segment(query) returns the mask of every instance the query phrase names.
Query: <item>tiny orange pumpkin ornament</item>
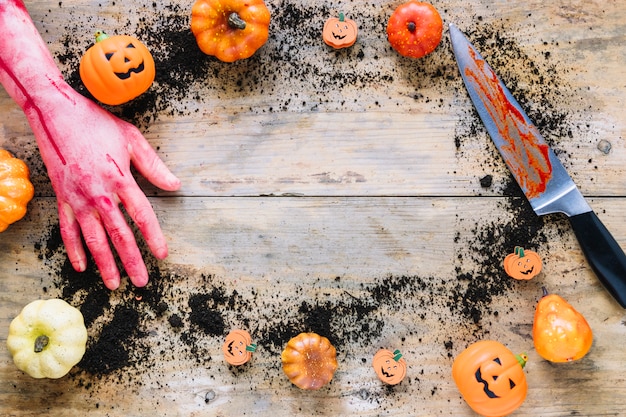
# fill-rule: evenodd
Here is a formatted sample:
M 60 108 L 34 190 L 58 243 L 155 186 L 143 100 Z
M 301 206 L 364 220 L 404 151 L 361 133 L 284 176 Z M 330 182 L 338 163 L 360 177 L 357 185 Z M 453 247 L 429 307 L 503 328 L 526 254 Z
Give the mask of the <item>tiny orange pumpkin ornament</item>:
M 269 36 L 270 13 L 263 0 L 197 0 L 192 7 L 191 18 L 191 30 L 201 51 L 208 55 L 214 56 L 218 59 L 225 62 L 232 62 L 251 57 L 259 48 L 265 44 Z
M 477 413 L 486 417 L 501 417 L 509 414 L 519 407 L 525 400 L 528 388 L 523 368 L 528 358 L 525 354 L 515 355 L 507 348 L 499 342 L 491 340 L 484 340 L 472 344 L 454 359 L 452 370 L 452 375 L 461 394 L 470 407 Z
M 432 5 L 428 3 L 415 0 L 409 0 L 396 8 L 390 17 L 387 24 L 387 37 L 390 44 L 394 50 L 403 56 L 413 58 L 420 58 L 429 54 L 434 51 L 441 41 L 443 29 L 443 22 L 436 8 Z
M 326 44 L 336 49 L 351 47 L 356 41 L 358 33 L 358 27 L 355 21 L 351 19 L 346 19 L 344 13 L 339 13 L 339 17 L 331 17 L 325 22 L 322 33 L 322 37 Z
M 524 249 L 518 246 L 514 248 L 514 253 L 508 254 L 503 261 L 503 265 L 506 273 L 514 279 L 523 280 L 529 280 L 538 275 L 542 269 L 542 263 L 541 259 L 537 253 L 533 251 Z
M 90 93 L 99 101 L 108 105 L 117 105 L 125 103 L 137 97 L 146 91 L 153 83 L 155 76 L 155 66 L 153 58 L 146 46 L 136 38 L 129 35 L 119 35 L 109 36 L 101 31 L 97 31 L 95 44 L 87 50 L 81 59 L 79 66 L 79 72 L 82 82 Z
M 16 222 L 24 217 L 27 211 L 27 206 L 34 195 L 34 188 L 30 180 L 30 172 L 28 167 L 21 159 L 15 158 L 8 150 L 0 149 L 0 232 L 5 231 L 9 225 Z
M 533 325 L 533 340 L 535 348 L 538 354 L 545 359 L 552 362 L 570 362 L 584 357 L 591 348 L 593 341 L 593 333 L 586 319 L 571 305 L 561 297 L 555 294 L 548 294 L 547 290 L 543 287 L 543 296 L 537 305 Z
M 325 385 L 330 382 L 338 365 L 336 358 L 336 350 L 327 338 L 311 332 L 309 333 L 302 333 L 289 340 L 281 356 L 283 370 L 291 382 L 299 388 L 307 390 L 316 390 L 321 388 Z
M 392 352 L 386 349 L 380 349 L 375 355 L 372 362 L 372 365 L 376 373 L 380 380 L 390 385 L 395 385 L 401 382 L 405 377 L 407 369 L 407 365 L 405 360 L 399 350 Z
M 236 329 L 230 332 L 226 337 L 225 341 L 222 346 L 222 350 L 226 361 L 232 365 L 240 365 L 244 364 L 250 360 L 253 352 L 255 352 L 257 345 L 253 343 L 250 335 L 246 330 Z

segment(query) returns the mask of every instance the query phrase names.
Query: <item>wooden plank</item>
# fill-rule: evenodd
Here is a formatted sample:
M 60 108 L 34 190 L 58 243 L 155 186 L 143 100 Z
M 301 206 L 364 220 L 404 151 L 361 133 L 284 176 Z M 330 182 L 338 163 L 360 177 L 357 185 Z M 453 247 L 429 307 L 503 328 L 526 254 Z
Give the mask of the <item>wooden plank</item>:
M 495 287 L 501 285 L 493 259 L 485 260 L 481 250 L 502 247 L 508 239 L 499 232 L 518 233 L 510 203 L 505 199 L 465 198 L 267 198 L 176 198 L 153 200 L 173 251 L 165 262 L 151 263 L 153 284 L 142 292 L 127 287 L 112 293 L 93 283 L 98 276 L 68 274 L 62 250 L 55 239 L 54 199 L 37 199 L 27 218 L 4 233 L 0 246 L 3 257 L 0 286 L 0 357 L 0 410 L 25 410 L 16 415 L 32 415 L 44 409 L 48 415 L 146 415 L 156 413 L 171 415 L 232 415 L 245 409 L 261 415 L 302 415 L 315 408 L 320 415 L 414 413 L 417 400 L 424 414 L 472 415 L 457 393 L 450 376 L 451 359 L 471 341 L 493 337 L 516 351 L 526 350 L 531 359 L 526 371 L 530 386 L 529 397 L 517 415 L 535 415 L 538 407 L 547 414 L 616 415 L 625 405 L 621 392 L 625 367 L 619 345 L 626 342 L 622 309 L 609 299 L 587 266 L 564 220 L 552 217 L 536 234 L 545 272 L 531 282 L 513 282 L 488 302 L 477 301 L 478 323 L 463 308 L 472 300 L 451 297 L 483 281 Z M 59 381 L 34 381 L 14 368 L 4 343 L 9 321 L 31 299 L 61 295 L 86 308 L 102 296 L 108 300 L 99 316 L 90 318 L 89 332 L 93 344 L 125 305 L 141 312 L 138 327 L 143 335 L 122 336 L 132 357 L 129 365 L 97 376 L 79 367 Z M 556 289 L 586 316 L 595 332 L 594 346 L 588 357 L 567 366 L 554 366 L 540 359 L 532 347 L 531 329 L 533 312 L 542 285 Z M 289 384 L 280 369 L 280 353 L 285 338 L 317 325 L 338 343 L 340 367 L 331 385 L 316 393 L 303 392 Z M 238 369 L 228 368 L 221 356 L 222 335 L 207 334 L 193 319 L 193 296 L 206 296 L 206 309 L 220 311 L 225 331 L 232 327 L 248 328 L 260 345 L 250 364 Z M 409 363 L 409 377 L 392 390 L 381 385 L 370 367 L 371 356 L 381 347 L 402 349 Z M 623 245 L 626 240 L 623 203 L 610 198 L 593 201 L 603 211 L 601 217 Z M 104 362 L 115 362 L 115 352 L 98 352 Z M 169 319 L 176 314 L 183 319 L 182 327 L 173 327 Z M 588 396 L 577 395 L 582 385 L 596 394 Z M 168 306 L 163 312 L 154 307 L 158 300 Z M 93 371 L 98 368 L 92 363 L 82 366 Z

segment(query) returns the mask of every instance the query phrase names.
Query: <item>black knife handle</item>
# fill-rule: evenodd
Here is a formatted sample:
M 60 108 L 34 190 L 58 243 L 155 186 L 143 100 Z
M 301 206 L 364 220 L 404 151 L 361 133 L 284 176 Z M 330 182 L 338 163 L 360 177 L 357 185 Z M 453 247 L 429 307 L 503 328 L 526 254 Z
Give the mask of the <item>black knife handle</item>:
M 593 270 L 606 289 L 622 307 L 626 309 L 626 255 L 622 249 L 594 212 L 591 211 L 568 218 L 570 222 L 584 254 Z

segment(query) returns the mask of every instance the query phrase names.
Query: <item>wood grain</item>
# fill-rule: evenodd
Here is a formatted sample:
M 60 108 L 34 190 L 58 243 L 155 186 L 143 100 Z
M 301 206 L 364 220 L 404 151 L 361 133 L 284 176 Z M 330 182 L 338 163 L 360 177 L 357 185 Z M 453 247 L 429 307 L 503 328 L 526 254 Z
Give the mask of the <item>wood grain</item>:
M 77 366 L 69 376 L 56 381 L 34 380 L 16 369 L 5 345 L 10 320 L 32 299 L 64 296 L 67 265 L 62 247 L 49 249 L 58 223 L 54 196 L 26 119 L 5 93 L 0 91 L 0 145 L 28 161 L 37 191 L 26 217 L 0 235 L 0 414 L 8 416 L 118 416 L 201 416 L 474 415 L 459 395 L 449 372 L 453 360 L 469 343 L 482 338 L 497 339 L 516 352 L 527 351 L 529 395 L 515 416 L 621 415 L 626 408 L 625 313 L 604 291 L 585 260 L 565 218 L 556 215 L 524 223 L 529 215 L 511 184 L 511 177 L 474 113 L 458 74 L 446 35 L 436 53 L 419 62 L 400 58 L 389 48 L 384 33 L 385 21 L 398 2 L 316 2 L 296 0 L 267 2 L 273 16 L 272 37 L 251 61 L 228 66 L 208 59 L 197 64 L 208 71 L 175 95 L 164 81 L 152 88 L 165 104 L 152 104 L 131 117 L 183 183 L 180 192 L 166 194 L 137 177 L 152 203 L 169 242 L 170 256 L 162 262 L 145 255 L 153 275 L 151 283 L 168 309 L 160 315 L 126 283 L 112 294 L 94 286 L 67 295 L 76 306 L 97 295 L 108 298 L 108 307 L 89 321 L 90 338 L 97 341 L 120 305 L 139 311 L 142 336 L 133 346 L 130 366 L 99 376 Z M 455 22 L 471 38 L 524 104 L 590 203 L 620 244 L 626 246 L 624 83 L 626 12 L 621 1 L 434 1 L 446 23 Z M 104 2 L 71 0 L 24 2 L 67 78 L 80 88 L 75 66 L 82 50 L 89 46 L 94 28 L 151 34 L 154 27 L 168 32 L 166 22 L 186 22 L 190 2 Z M 292 386 L 280 370 L 279 330 L 287 333 L 307 317 L 302 312 L 336 311 L 328 320 L 339 352 L 339 369 L 329 387 L 306 393 Z M 594 332 L 594 344 L 588 356 L 574 363 L 556 366 L 541 359 L 533 349 L 531 332 L 534 309 L 543 285 L 556 291 L 585 315 Z M 479 321 L 464 311 L 463 292 L 483 283 L 501 284 L 495 260 L 510 234 L 523 231 L 544 261 L 543 274 L 529 282 L 510 282 L 479 305 Z M 260 346 L 250 363 L 240 368 L 229 367 L 221 356 L 222 337 L 203 333 L 190 321 L 192 295 L 206 295 L 217 288 L 233 302 L 218 309 L 227 327 L 247 327 Z M 320 38 L 323 20 L 341 10 L 360 24 L 357 44 L 341 53 L 329 50 Z M 407 379 L 393 388 L 382 385 L 371 368 L 371 357 L 381 347 L 401 349 L 409 366 Z M 176 44 L 153 44 L 154 54 L 177 53 Z M 182 327 L 174 327 L 169 320 L 174 314 L 183 318 Z M 491 187 L 481 186 L 480 178 L 493 175 Z M 307 17 L 303 27 L 294 25 L 294 16 Z M 83 279 L 100 280 L 92 270 Z M 359 333 L 365 323 L 371 331 Z

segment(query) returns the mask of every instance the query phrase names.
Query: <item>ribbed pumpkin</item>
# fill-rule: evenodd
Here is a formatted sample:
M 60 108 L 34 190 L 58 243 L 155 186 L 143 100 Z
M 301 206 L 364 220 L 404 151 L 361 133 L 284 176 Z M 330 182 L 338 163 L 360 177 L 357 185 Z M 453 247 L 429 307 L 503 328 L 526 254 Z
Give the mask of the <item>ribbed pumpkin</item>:
M 325 385 L 330 382 L 338 365 L 336 358 L 336 350 L 327 338 L 314 333 L 301 333 L 289 341 L 281 356 L 283 370 L 291 382 L 299 388 L 307 390 L 316 390 L 321 388 Z
M 30 173 L 26 164 L 21 160 L 15 157 L 9 152 L 0 148 L 0 233 L 7 229 L 9 225 L 23 218 L 27 211 L 27 205 L 34 196 L 34 188 L 30 180 Z

